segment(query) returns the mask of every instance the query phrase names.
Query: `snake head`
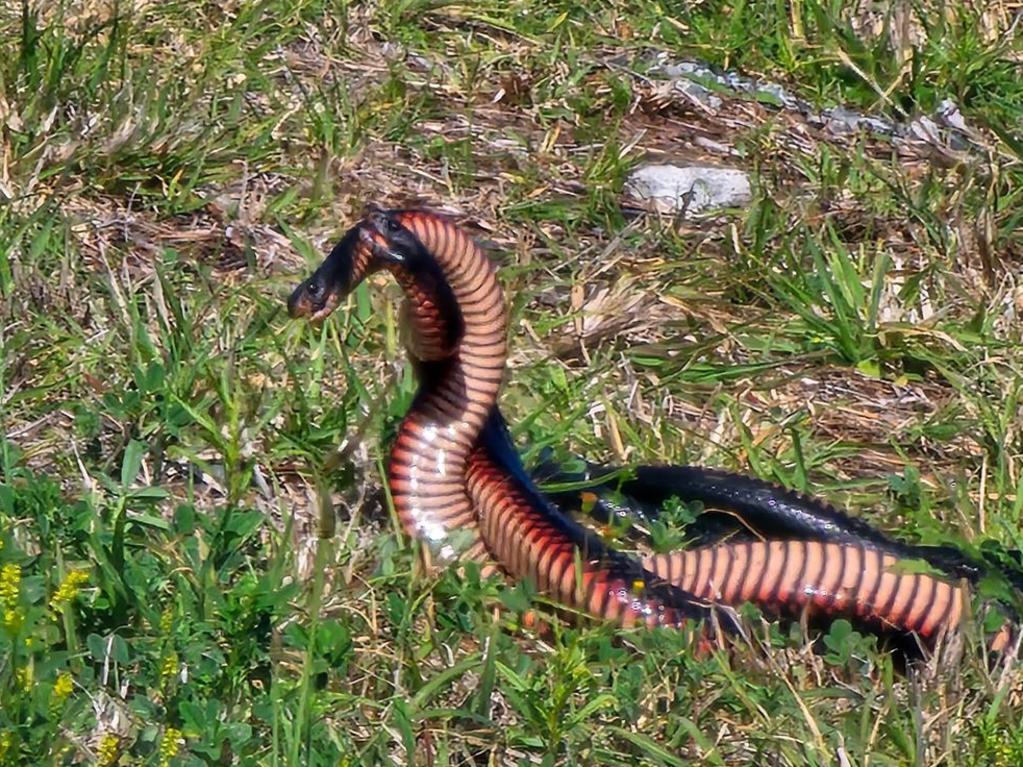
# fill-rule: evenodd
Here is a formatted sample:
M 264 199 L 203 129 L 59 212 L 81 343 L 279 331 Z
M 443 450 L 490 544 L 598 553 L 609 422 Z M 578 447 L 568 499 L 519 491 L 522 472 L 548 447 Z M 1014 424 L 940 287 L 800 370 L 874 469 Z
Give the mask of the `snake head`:
M 433 264 L 433 258 L 416 235 L 402 224 L 400 218 L 402 211 L 381 209 L 375 206 L 368 206 L 364 215 L 360 236 L 370 251 L 375 261 L 381 265 L 400 266 L 412 273 L 418 273 L 427 264 Z
M 347 231 L 317 270 L 293 290 L 287 302 L 289 316 L 294 319 L 306 318 L 315 323 L 320 322 L 330 315 L 347 295 L 368 275 L 382 268 L 399 266 L 413 269 L 432 260 L 425 248 L 415 235 L 401 224 L 398 211 L 389 211 L 370 204 L 360 222 Z
M 360 244 L 359 225 L 349 230 L 333 249 L 316 271 L 294 289 L 287 302 L 289 316 L 294 319 L 305 317 L 314 322 L 320 322 L 332 313 L 344 298 L 364 275 L 357 273 L 363 271 L 360 262 L 366 259 L 359 254 Z

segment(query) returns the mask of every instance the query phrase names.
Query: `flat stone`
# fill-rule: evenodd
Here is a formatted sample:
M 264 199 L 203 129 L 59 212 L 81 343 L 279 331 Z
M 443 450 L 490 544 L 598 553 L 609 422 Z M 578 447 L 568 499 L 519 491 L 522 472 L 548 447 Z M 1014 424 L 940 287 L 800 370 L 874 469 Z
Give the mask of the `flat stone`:
M 638 168 L 631 173 L 626 183 L 626 190 L 636 199 L 653 203 L 660 209 L 671 212 L 685 209 L 687 214 L 696 214 L 712 209 L 743 206 L 752 201 L 752 189 L 749 177 L 745 172 L 737 169 L 702 166 L 646 165 Z

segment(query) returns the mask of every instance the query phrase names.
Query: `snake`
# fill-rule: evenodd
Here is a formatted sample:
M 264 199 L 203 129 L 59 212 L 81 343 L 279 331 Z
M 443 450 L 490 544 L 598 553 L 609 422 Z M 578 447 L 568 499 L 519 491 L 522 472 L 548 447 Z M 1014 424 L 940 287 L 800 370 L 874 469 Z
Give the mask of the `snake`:
M 906 554 L 917 553 L 855 519 L 804 496 L 764 491 L 763 483 L 736 481 L 735 475 L 696 468 L 695 496 L 711 500 L 727 486 L 746 490 L 736 512 L 797 534 L 784 537 L 714 543 L 638 558 L 616 550 L 544 495 L 521 461 L 497 402 L 506 371 L 508 317 L 495 267 L 469 235 L 448 217 L 423 209 L 385 209 L 370 205 L 360 221 L 347 231 L 316 271 L 295 288 L 287 301 L 289 316 L 321 322 L 368 276 L 383 269 L 393 276 L 403 291 L 402 323 L 406 348 L 420 384 L 397 430 L 388 458 L 387 481 L 399 523 L 409 538 L 421 540 L 443 562 L 470 560 L 528 582 L 562 606 L 627 627 L 636 625 L 678 627 L 707 618 L 726 630 L 739 630 L 733 611 L 719 609 L 751 602 L 771 613 L 832 619 L 843 617 L 877 633 L 907 636 L 922 649 L 933 649 L 941 638 L 959 628 L 970 592 L 946 573 L 915 572 L 906 566 Z
M 689 545 L 702 545 L 725 537 L 760 538 L 766 536 L 833 542 L 866 542 L 899 558 L 920 560 L 954 578 L 963 578 L 976 585 L 990 570 L 992 563 L 967 555 L 955 546 L 940 544 L 912 544 L 894 538 L 860 518 L 849 515 L 824 500 L 758 478 L 719 469 L 687 465 L 640 465 L 629 468 L 594 463 L 575 457 L 584 464 L 583 470 L 567 471 L 548 458 L 531 471 L 532 481 L 557 488 L 544 493 L 560 507 L 587 514 L 602 524 L 625 523 L 630 533 L 637 529 L 649 543 L 651 536 L 644 532 L 662 516 L 662 510 L 671 499 L 685 503 L 697 502 L 709 508 L 684 529 Z M 1003 567 L 998 570 L 1016 590 L 1023 590 L 1023 576 L 1018 569 Z M 1006 555 L 1019 562 L 1020 552 L 1010 549 Z

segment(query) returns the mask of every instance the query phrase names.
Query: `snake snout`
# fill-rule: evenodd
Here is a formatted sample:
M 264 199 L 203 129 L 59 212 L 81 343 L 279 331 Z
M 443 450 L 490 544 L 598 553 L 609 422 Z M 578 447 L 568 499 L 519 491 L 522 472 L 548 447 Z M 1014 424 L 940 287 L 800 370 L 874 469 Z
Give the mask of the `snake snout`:
M 299 285 L 292 293 L 288 300 L 287 306 L 289 315 L 292 319 L 306 318 L 315 323 L 320 322 L 332 313 L 340 303 L 341 295 L 340 286 L 332 285 L 318 272 Z
M 313 315 L 323 307 L 323 296 L 326 291 L 322 280 L 318 279 L 318 275 L 314 275 L 301 283 L 291 294 L 288 299 L 287 306 L 289 316 L 294 319 Z

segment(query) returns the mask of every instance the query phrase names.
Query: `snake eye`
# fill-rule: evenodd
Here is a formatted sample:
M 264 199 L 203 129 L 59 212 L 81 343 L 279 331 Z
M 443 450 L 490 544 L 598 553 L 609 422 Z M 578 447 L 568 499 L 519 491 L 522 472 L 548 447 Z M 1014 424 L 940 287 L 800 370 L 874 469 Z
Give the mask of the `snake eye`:
M 401 226 L 395 219 L 388 217 L 384 219 L 385 225 L 386 230 L 390 233 L 395 233 L 401 230 Z
M 307 287 L 307 292 L 310 297 L 314 299 L 320 298 L 324 289 L 323 283 L 317 280 L 310 283 Z

